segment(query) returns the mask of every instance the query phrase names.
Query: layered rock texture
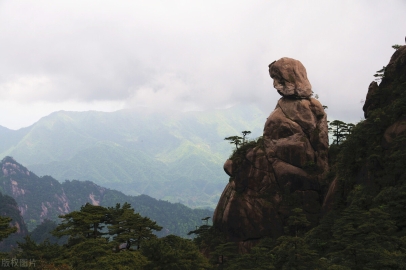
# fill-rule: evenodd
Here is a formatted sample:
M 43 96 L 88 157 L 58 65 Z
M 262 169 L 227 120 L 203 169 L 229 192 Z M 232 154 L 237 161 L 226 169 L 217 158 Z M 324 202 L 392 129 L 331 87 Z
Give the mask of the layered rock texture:
M 323 197 L 320 188 L 320 182 L 328 168 L 328 135 L 327 118 L 323 108 L 319 101 L 311 97 L 311 85 L 307 77 L 306 69 L 299 61 L 289 58 L 283 58 L 269 65 L 269 72 L 274 81 L 274 86 L 282 96 L 275 108 L 266 121 L 262 137 L 257 140 L 241 145 L 224 164 L 224 169 L 230 177 L 230 181 L 223 192 L 215 211 L 213 220 L 214 226 L 227 235 L 229 241 L 239 242 L 241 250 L 248 249 L 263 237 L 277 237 L 283 234 L 289 216 L 292 209 L 297 208 L 303 209 L 309 221 L 314 225 L 318 222 Z

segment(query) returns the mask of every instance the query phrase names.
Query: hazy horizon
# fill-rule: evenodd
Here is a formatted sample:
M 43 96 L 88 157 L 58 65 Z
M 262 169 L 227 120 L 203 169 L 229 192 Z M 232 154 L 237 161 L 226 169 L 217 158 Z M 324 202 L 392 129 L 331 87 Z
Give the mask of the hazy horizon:
M 390 46 L 404 43 L 406 1 L 401 0 L 383 1 L 344 1 L 338 2 L 314 1 L 302 2 L 292 1 L 206 1 L 202 3 L 183 1 L 166 2 L 158 1 L 117 1 L 113 2 L 79 1 L 60 2 L 48 1 L 25 2 L 4 0 L 0 2 L 0 118 L 0 125 L 14 130 L 31 125 L 42 117 L 59 110 L 78 111 L 111 111 L 142 106 L 163 110 L 191 111 L 224 108 L 237 104 L 254 104 L 266 112 L 272 111 L 280 97 L 272 86 L 272 81 L 268 73 L 268 64 L 283 57 L 299 59 L 306 68 L 309 79 L 322 104 L 328 106 L 327 112 L 330 119 L 338 119 L 348 122 L 358 122 L 363 116 L 362 108 L 369 84 L 373 80 L 375 72 L 387 64 L 394 51 Z

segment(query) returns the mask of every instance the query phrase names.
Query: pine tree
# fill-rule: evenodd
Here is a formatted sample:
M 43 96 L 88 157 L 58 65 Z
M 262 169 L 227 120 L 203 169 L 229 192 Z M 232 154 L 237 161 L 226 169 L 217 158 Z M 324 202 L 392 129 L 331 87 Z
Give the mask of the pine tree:
M 354 126 L 353 124 L 348 124 L 343 122 L 339 120 L 335 120 L 331 122 L 329 122 L 329 127 L 328 129 L 330 133 L 332 133 L 333 139 L 334 137 L 333 144 L 337 145 L 342 143 L 345 139 L 351 132 L 351 131 Z
M 15 227 L 11 227 L 10 224 L 12 220 L 12 219 L 8 217 L 4 217 L 0 216 L 0 241 L 1 241 L 6 238 L 11 234 L 17 232 L 17 228 Z
M 231 137 L 227 137 L 223 140 L 227 140 L 230 141 L 230 144 L 235 144 L 236 148 L 237 149 L 238 149 L 238 145 L 241 144 L 241 141 L 243 138 L 239 136 L 229 136 Z
M 132 209 L 130 204 L 126 203 L 120 209 L 120 204 L 116 204 L 116 208 L 109 208 L 112 219 L 108 222 L 112 224 L 108 226 L 109 234 L 113 236 L 114 241 L 118 244 L 123 243 L 128 243 L 127 248 L 128 250 L 131 245 L 136 245 L 136 249 L 140 249 L 142 243 L 149 240 L 156 238 L 153 231 L 159 231 L 163 228 L 161 226 L 157 225 L 157 223 L 146 217 L 143 217 L 137 213 L 134 213 L 134 209 Z
M 291 211 L 291 214 L 288 219 L 288 225 L 291 231 L 294 231 L 295 237 L 298 237 L 299 233 L 301 236 L 304 231 L 311 223 L 308 221 L 306 216 L 301 208 L 296 208 Z
M 388 213 L 378 208 L 373 208 L 369 210 L 362 209 L 353 203 L 350 207 L 346 208 L 341 214 L 340 218 L 336 220 L 332 230 L 333 232 L 333 239 L 331 242 L 331 251 L 327 256 L 334 265 L 339 265 L 347 267 L 351 269 L 403 269 L 406 267 L 405 242 L 393 233 L 398 229 Z
M 63 255 L 65 255 L 67 251 L 64 247 L 59 245 L 55 243 L 53 244 L 46 240 L 41 243 L 37 243 L 29 236 L 24 237 L 24 242 L 17 242 L 19 250 L 18 258 L 23 259 L 31 258 L 36 260 L 35 266 L 44 269 L 68 269 L 68 264 L 63 261 Z M 51 268 L 57 266 L 57 268 Z
M 59 237 L 65 236 L 69 236 L 68 243 L 69 247 L 75 245 L 86 239 L 90 238 L 97 239 L 108 233 L 103 232 L 104 224 L 107 219 L 108 210 L 101 206 L 95 206 L 88 203 L 81 207 L 80 211 L 74 211 L 66 215 L 58 216 L 62 219 L 62 223 L 57 226 L 53 232 L 52 230 L 52 235 Z
M 320 262 L 318 260 L 319 256 L 317 252 L 309 247 L 305 241 L 303 237 L 282 236 L 277 239 L 276 247 L 272 251 L 272 253 L 275 257 L 273 264 L 276 269 L 316 269 L 320 266 Z
M 270 238 L 263 238 L 257 246 L 253 247 L 248 253 L 240 255 L 231 260 L 228 261 L 225 269 L 229 270 L 240 269 L 264 270 L 277 269 L 273 264 L 275 259 L 275 255 L 271 251 L 275 244 L 274 240 Z
M 242 131 L 243 136 L 243 140 L 242 144 L 244 145 L 246 140 L 246 136 L 249 134 L 251 134 L 251 131 Z
M 173 235 L 169 235 L 165 237 L 157 239 L 153 239 L 145 243 L 140 250 L 144 256 L 148 258 L 149 264 L 144 269 L 148 270 L 151 269 L 168 269 L 191 270 L 189 269 L 201 270 L 210 268 L 210 265 L 207 260 L 199 251 L 196 245 L 190 240 Z

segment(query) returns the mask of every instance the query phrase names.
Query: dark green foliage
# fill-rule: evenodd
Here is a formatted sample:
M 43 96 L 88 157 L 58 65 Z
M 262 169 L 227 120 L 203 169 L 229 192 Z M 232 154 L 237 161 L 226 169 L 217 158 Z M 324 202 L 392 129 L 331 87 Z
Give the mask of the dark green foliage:
M 392 48 L 396 50 L 397 50 L 402 46 L 398 44 L 394 44 L 396 45 L 392 45 Z
M 302 236 L 306 230 L 306 228 L 310 226 L 311 223 L 307 220 L 306 215 L 304 214 L 302 209 L 298 208 L 295 208 L 291 210 L 291 214 L 288 218 L 288 222 L 287 222 L 289 229 L 289 231 L 294 233 L 295 237 Z
M 406 187 L 405 170 L 406 166 L 405 145 L 405 136 L 399 136 L 390 143 L 386 142 L 383 135 L 389 126 L 405 117 L 406 91 L 406 81 L 404 61 L 402 60 L 397 66 L 399 77 L 393 77 L 394 69 L 389 74 L 385 67 L 378 72 L 378 77 L 383 78 L 379 88 L 371 97 L 370 103 L 374 104 L 373 108 L 368 114 L 368 119 L 360 122 L 352 130 L 351 134 L 339 145 L 330 147 L 330 165 L 337 180 L 338 189 L 336 193 L 333 211 L 323 218 L 319 225 L 306 234 L 305 238 L 307 243 L 320 254 L 326 267 L 333 269 L 406 269 L 405 228 Z
M 350 123 L 345 123 L 339 120 L 335 120 L 331 122 L 329 122 L 329 127 L 328 129 L 334 138 L 333 143 L 337 145 L 342 143 L 351 132 L 355 125 Z
M 272 239 L 263 239 L 258 245 L 251 249 L 249 253 L 239 255 L 232 260 L 227 261 L 227 263 L 224 267 L 224 269 L 232 270 L 237 269 L 245 269 L 260 270 L 277 269 L 273 264 L 276 258 L 275 254 L 272 253 L 272 247 L 276 246 Z
M 261 136 L 254 140 L 248 140 L 242 145 L 238 148 L 233 150 L 233 151 L 230 157 L 228 158 L 236 162 L 239 162 L 243 160 L 248 150 L 258 147 L 264 148 L 263 147 L 263 137 Z
M 110 219 L 106 223 L 111 225 L 108 225 L 109 235 L 112 235 L 115 242 L 118 245 L 122 243 L 128 243 L 128 249 L 134 244 L 138 250 L 144 242 L 157 238 L 153 232 L 154 231 L 159 231 L 163 228 L 157 225 L 157 223 L 153 221 L 146 217 L 142 217 L 139 213 L 134 213 L 134 209 L 132 209 L 130 204 L 124 203 L 121 209 L 118 203 L 115 208 L 109 208 L 109 212 Z
M 8 163 L 11 169 L 13 180 L 10 175 L 6 176 L 0 170 L 0 185 L 6 194 L 13 195 L 13 189 L 12 180 L 17 182 L 19 190 L 24 190 L 25 194 L 16 197 L 17 204 L 24 210 L 23 215 L 29 229 L 31 231 L 41 224 L 44 218 L 54 221 L 58 221 L 58 215 L 72 211 L 79 210 L 81 206 L 87 203 L 94 203 L 98 202 L 101 206 L 108 207 L 115 206 L 117 202 L 121 204 L 127 202 L 133 205 L 135 211 L 141 215 L 149 217 L 165 228 L 158 235 L 163 236 L 169 234 L 173 234 L 181 236 L 186 236 L 189 231 L 196 226 L 201 224 L 201 216 L 211 216 L 214 211 L 203 209 L 191 209 L 179 203 L 171 203 L 161 200 L 157 200 L 146 195 L 134 196 L 127 196 L 120 192 L 101 187 L 89 181 L 66 181 L 61 184 L 50 176 L 39 177 L 29 171 L 23 166 L 10 157 L 6 157 L 0 164 Z M 18 207 L 16 204 L 15 209 L 16 213 L 11 216 L 9 215 L 15 222 L 22 218 L 18 215 Z M 0 209 L 2 204 L 8 204 L 9 199 L 5 198 L 0 201 Z M 205 188 L 205 183 L 200 183 L 201 187 L 196 192 Z M 173 184 L 170 188 L 177 188 Z M 162 187 L 163 191 L 168 187 Z M 44 208 L 46 216 L 43 215 Z M 24 233 L 26 233 L 24 224 Z
M 108 219 L 108 213 L 106 208 L 99 206 L 95 206 L 88 203 L 81 207 L 80 211 L 75 211 L 65 215 L 61 216 L 62 222 L 54 229 L 53 235 L 59 237 L 66 236 L 70 236 L 68 245 L 71 245 L 76 242 L 76 239 L 87 238 L 91 238 L 95 239 L 107 234 L 107 233 L 102 231 L 106 226 Z
M 222 244 L 226 243 L 226 238 L 225 234 L 219 231 L 219 230 L 212 226 L 208 225 L 201 225 L 203 226 L 199 226 L 196 230 L 192 231 L 189 232 L 189 235 L 193 234 L 197 236 L 193 239 L 193 241 L 199 248 L 199 250 L 206 254 L 210 253 L 213 250 L 218 246 Z
M 211 259 L 212 264 L 221 266 L 219 267 L 221 268 L 226 268 L 228 267 L 230 263 L 229 262 L 238 257 L 238 247 L 236 243 L 232 242 L 225 242 L 227 243 L 222 243 L 216 246 L 212 252 L 210 253 Z
M 20 214 L 16 201 L 11 197 L 0 193 L 0 252 L 9 251 L 17 246 L 15 241 L 21 241 L 26 234 L 27 234 L 27 230 L 23 219 Z
M 234 152 L 239 150 L 239 147 L 237 146 L 241 145 L 241 147 L 247 147 L 247 146 L 250 142 L 246 140 L 246 136 L 249 134 L 251 134 L 251 131 L 243 131 L 241 132 L 243 136 L 244 137 L 237 136 L 233 136 L 227 137 L 223 140 L 227 140 L 230 141 L 230 144 L 235 144 L 236 148 Z
M 20 251 L 17 255 L 19 258 L 26 259 L 34 259 L 37 261 L 36 265 L 41 264 L 45 265 L 52 261 L 56 262 L 61 258 L 61 254 L 65 251 L 63 247 L 57 244 L 52 244 L 47 240 L 40 243 L 36 243 L 30 236 L 26 236 L 22 242 L 18 242 L 18 247 Z
M 243 136 L 243 140 L 242 144 L 245 144 L 246 136 L 249 134 L 251 134 L 251 131 L 242 131 Z
M 106 208 L 87 204 L 81 207 L 80 211 L 75 211 L 59 217 L 63 220 L 54 230 L 52 234 L 59 237 L 64 236 L 69 237 L 68 243 L 64 245 L 52 244 L 47 239 L 41 243 L 37 243 L 28 236 L 24 242 L 18 243 L 19 247 L 18 258 L 36 258 L 40 267 L 47 268 L 52 267 L 72 269 L 144 269 L 147 264 L 147 259 L 140 252 L 130 248 L 133 244 L 135 248 L 139 249 L 145 244 L 157 238 L 151 231 L 158 230 L 162 228 L 148 218 L 141 216 L 132 209 L 130 204 L 126 203 L 122 207 L 118 204 L 113 208 Z M 48 221 L 43 224 L 43 228 L 48 228 L 54 225 Z M 124 241 L 130 244 L 124 248 L 121 247 Z
M 0 242 L 11 234 L 16 232 L 17 230 L 17 228 L 9 225 L 12 220 L 11 218 L 7 217 L 0 216 Z
M 235 144 L 236 148 L 237 149 L 238 149 L 238 145 L 240 145 L 242 141 L 241 141 L 243 138 L 239 136 L 229 136 L 231 137 L 227 137 L 223 140 L 227 140 L 230 141 L 230 144 Z
M 374 77 L 378 78 L 375 80 L 379 81 L 382 80 L 383 76 L 384 78 L 385 72 L 386 67 L 384 65 L 383 68 L 377 71 L 376 70 L 376 74 L 374 74 Z
M 344 210 L 336 221 L 332 229 L 333 234 L 333 238 L 331 242 L 330 253 L 327 255 L 330 259 L 332 263 L 342 265 L 354 269 L 363 269 L 367 267 L 378 269 L 401 269 L 406 267 L 406 262 L 405 243 L 400 239 L 394 236 L 394 233 L 397 229 L 393 220 L 391 220 L 390 215 L 378 208 L 374 208 L 369 210 L 363 210 L 356 206 L 351 206 Z
M 190 240 L 181 238 L 174 235 L 169 235 L 160 239 L 156 239 L 146 242 L 145 244 L 141 249 L 142 254 L 149 260 L 149 262 L 144 269 L 182 269 L 186 270 L 195 269 L 197 270 L 208 269 L 210 266 L 206 259 L 199 251 L 196 245 Z
M 278 238 L 275 247 L 271 252 L 274 256 L 273 264 L 276 269 L 316 269 L 319 265 L 318 261 L 319 257 L 318 253 L 314 250 L 310 249 L 308 245 L 302 237 L 282 236 Z
M 42 223 L 35 228 L 30 234 L 30 238 L 38 244 L 43 242 L 47 239 L 51 244 L 55 244 L 56 243 L 60 245 L 65 244 L 67 240 L 67 237 L 63 237 L 59 238 L 52 235 L 51 232 L 57 227 L 57 223 L 56 222 L 51 220 L 45 219 Z
M 257 135 L 262 133 L 264 119 L 268 116 L 254 105 L 242 105 L 225 110 L 179 113 L 146 113 L 145 109 L 139 110 L 122 110 L 115 112 L 75 112 L 59 111 L 41 119 L 30 127 L 17 130 L 0 129 L 0 159 L 9 154 L 38 175 L 51 175 L 60 182 L 68 179 L 89 180 L 101 186 L 119 190 L 129 195 L 145 194 L 155 198 L 175 202 L 180 202 L 191 207 L 215 207 L 223 189 L 222 183 L 228 179 L 221 169 L 230 147 L 221 140 L 228 134 L 236 134 L 240 131 L 248 129 Z M 201 188 L 202 181 L 208 189 Z

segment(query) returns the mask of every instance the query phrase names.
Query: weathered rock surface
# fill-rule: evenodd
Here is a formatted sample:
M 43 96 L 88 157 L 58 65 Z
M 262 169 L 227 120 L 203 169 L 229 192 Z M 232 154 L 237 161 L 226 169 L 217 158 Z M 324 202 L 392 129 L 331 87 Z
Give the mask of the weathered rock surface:
M 376 172 L 389 178 L 391 183 L 395 183 L 403 172 L 398 175 L 392 171 L 397 166 L 404 170 L 401 163 L 405 159 L 400 155 L 395 155 L 406 152 L 406 117 L 404 113 L 406 76 L 406 46 L 402 46 L 394 53 L 385 69 L 384 75 L 379 85 L 374 81 L 370 83 L 363 109 L 366 120 L 361 123 L 362 133 L 358 133 L 357 136 L 365 139 L 365 143 L 370 146 L 365 149 L 355 149 L 361 156 L 365 156 L 362 165 L 355 174 L 355 183 L 358 185 L 364 185 L 369 187 L 374 190 L 379 190 L 382 185 L 375 182 Z M 329 187 L 323 205 L 323 212 L 325 213 L 332 209 L 334 198 L 344 196 L 342 190 L 339 193 L 340 177 L 336 177 Z M 374 138 L 379 138 L 381 147 L 384 151 L 378 152 L 378 167 L 374 163 L 374 159 L 368 159 L 371 157 L 370 148 L 373 148 L 375 144 L 379 144 Z M 396 164 L 398 160 L 401 164 Z
M 365 102 L 363 108 L 365 120 L 366 119 L 368 118 L 368 112 L 373 109 L 375 107 L 372 101 L 372 97 L 378 90 L 378 85 L 376 81 L 372 81 L 374 82 L 371 82 L 368 88 L 368 90 Z
M 270 73 L 277 82 L 275 87 L 283 96 L 278 102 L 275 109 L 268 118 L 264 127 L 263 137 L 255 143 L 243 146 L 224 164 L 224 169 L 230 177 L 230 181 L 223 192 L 214 214 L 214 226 L 226 234 L 230 241 L 239 242 L 242 250 L 248 249 L 263 237 L 277 237 L 283 234 L 287 219 L 292 209 L 298 207 L 303 209 L 309 221 L 314 225 L 318 222 L 322 201 L 322 196 L 320 188 L 320 181 L 328 168 L 328 132 L 326 115 L 322 106 L 316 99 L 310 98 L 311 90 L 304 67 L 299 61 L 288 58 L 284 58 L 270 65 Z M 281 82 L 284 77 L 296 79 L 285 80 L 284 86 Z M 295 80 L 295 84 L 290 83 Z
M 402 46 L 393 54 L 389 62 L 384 70 L 384 75 L 380 84 L 379 85 L 375 82 L 371 82 L 368 91 L 365 102 L 363 107 L 364 113 L 366 119 L 374 109 L 378 108 L 382 108 L 390 104 L 399 99 L 399 95 L 403 92 L 404 87 L 400 86 L 406 81 L 406 46 Z M 379 95 L 380 89 L 390 89 L 393 90 L 388 92 L 384 95 Z
M 274 79 L 274 88 L 276 88 L 279 94 L 285 97 L 305 98 L 309 98 L 312 94 L 311 85 L 308 79 L 306 70 L 301 62 L 297 60 L 290 58 L 285 57 L 274 62 L 269 65 L 269 72 L 270 76 Z
M 406 135 L 406 117 L 403 117 L 390 126 L 386 129 L 383 138 L 382 145 L 384 149 L 387 149 L 394 140 L 399 137 L 402 136 Z

